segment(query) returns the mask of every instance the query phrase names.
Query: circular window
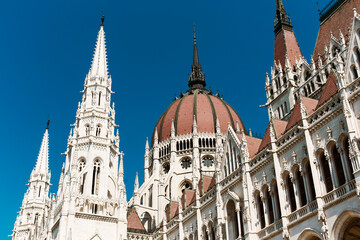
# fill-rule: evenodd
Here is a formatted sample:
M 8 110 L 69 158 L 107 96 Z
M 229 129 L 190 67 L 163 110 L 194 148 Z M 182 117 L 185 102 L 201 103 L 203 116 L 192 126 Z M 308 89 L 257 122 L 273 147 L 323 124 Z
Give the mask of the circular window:
M 181 165 L 183 169 L 187 169 L 191 167 L 191 159 L 190 158 L 186 158 L 181 161 Z
M 203 165 L 206 167 L 212 167 L 214 163 L 213 157 L 211 156 L 205 156 L 202 161 Z

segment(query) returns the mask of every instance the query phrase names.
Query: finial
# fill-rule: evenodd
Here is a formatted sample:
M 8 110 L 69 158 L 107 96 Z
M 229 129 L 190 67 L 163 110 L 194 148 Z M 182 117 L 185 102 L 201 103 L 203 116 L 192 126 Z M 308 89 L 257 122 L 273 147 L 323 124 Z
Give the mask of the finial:
M 49 129 L 50 120 L 47 121 L 47 125 L 46 129 Z
M 102 24 L 101 22 L 101 26 L 104 26 L 104 21 L 105 17 L 106 16 L 102 15 L 101 20 Z
M 194 40 L 194 44 L 196 44 L 196 26 L 194 22 L 193 26 Z

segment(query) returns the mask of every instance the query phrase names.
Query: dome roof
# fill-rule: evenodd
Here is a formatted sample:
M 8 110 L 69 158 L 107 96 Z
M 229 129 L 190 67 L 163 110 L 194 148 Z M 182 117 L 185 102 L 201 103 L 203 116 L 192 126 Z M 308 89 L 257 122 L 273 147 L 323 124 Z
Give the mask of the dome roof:
M 215 133 L 216 129 L 216 118 L 218 118 L 221 132 L 226 134 L 228 127 L 228 122 L 236 130 L 239 125 L 239 130 L 246 130 L 239 116 L 233 108 L 217 95 L 219 94 L 213 95 L 211 91 L 205 89 L 206 83 L 205 78 L 200 65 L 195 33 L 194 29 L 194 38 L 193 61 L 188 81 L 189 90 L 185 94 L 181 94 L 180 98 L 175 100 L 162 115 L 159 119 L 155 127 L 152 139 L 152 144 L 153 146 L 155 130 L 157 130 L 159 142 L 169 139 L 171 135 L 171 131 L 172 121 L 174 121 L 175 135 L 182 135 L 192 133 L 193 129 L 193 121 L 194 115 L 197 123 L 197 131 L 200 133 Z
M 226 133 L 228 128 L 228 122 L 235 129 L 238 122 L 240 130 L 245 130 L 245 128 L 240 117 L 232 107 L 219 97 L 204 89 L 194 89 L 189 91 L 180 98 L 175 100 L 162 115 L 155 126 L 154 133 L 157 128 L 158 134 L 159 142 L 166 140 L 170 138 L 172 121 L 174 121 L 175 131 L 175 135 L 182 135 L 192 133 L 193 129 L 193 120 L 195 116 L 199 133 L 206 132 L 211 133 L 215 133 L 216 125 L 216 117 L 218 117 L 220 125 L 220 129 L 222 133 Z M 154 138 L 154 134 L 152 139 Z

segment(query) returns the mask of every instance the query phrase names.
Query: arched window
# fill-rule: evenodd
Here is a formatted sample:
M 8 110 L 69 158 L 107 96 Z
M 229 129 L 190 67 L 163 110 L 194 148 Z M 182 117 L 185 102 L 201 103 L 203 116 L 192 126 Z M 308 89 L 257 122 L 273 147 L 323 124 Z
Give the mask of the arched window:
M 149 189 L 149 198 L 148 203 L 149 207 L 152 207 L 153 203 L 153 186 L 151 185 Z
M 272 224 L 273 223 L 275 218 L 274 213 L 273 204 L 273 200 L 269 191 L 269 189 L 267 186 L 265 189 L 265 199 L 268 211 L 268 220 L 269 224 Z
M 360 230 L 359 232 L 360 226 L 360 218 L 354 217 L 352 219 L 348 219 L 344 225 L 347 227 L 342 231 L 341 232 L 340 236 L 336 236 L 339 237 L 336 239 L 351 240 L 356 239 L 360 239 Z
M 208 232 L 206 226 L 203 226 L 202 230 L 203 234 L 203 239 L 205 240 L 209 240 L 209 237 Z
M 152 229 L 152 218 L 150 214 L 146 212 L 145 211 L 144 216 L 142 220 L 143 225 L 148 232 L 150 232 Z
M 307 187 L 309 194 L 309 202 L 311 202 L 315 200 L 316 196 L 314 185 L 314 183 L 311 168 L 309 160 L 308 159 L 304 165 L 305 176 L 307 180 Z
M 166 175 L 169 171 L 170 169 L 170 163 L 167 162 L 163 164 L 163 170 Z
M 277 182 L 275 180 L 272 185 L 273 197 L 272 199 L 274 203 L 275 209 L 274 208 L 274 213 L 276 220 L 279 220 L 281 217 L 281 210 L 280 203 L 279 194 L 277 186 Z M 276 216 L 275 214 L 276 212 Z
M 79 193 L 82 194 L 84 193 L 84 188 L 86 179 L 87 173 L 84 173 L 80 178 L 80 184 Z
M 311 76 L 311 75 L 310 71 L 305 71 L 304 75 L 305 81 L 309 79 Z
M 345 184 L 346 180 L 345 181 L 345 176 L 340 155 L 335 144 L 334 143 L 332 147 L 331 145 L 331 155 L 334 162 L 335 169 L 338 182 L 339 186 Z
M 190 181 L 186 180 L 180 185 L 180 187 L 181 193 L 185 193 L 183 192 L 188 189 L 188 190 L 192 190 L 193 189 L 192 184 Z
M 350 160 L 349 151 L 349 139 L 347 136 L 344 140 L 343 144 L 344 146 L 344 151 L 345 161 L 347 165 L 348 169 L 349 179 L 354 179 L 353 168 Z
M 297 184 L 298 192 L 300 199 L 300 205 L 301 207 L 306 205 L 307 203 L 306 194 L 305 189 L 304 180 L 299 170 L 299 168 L 296 168 L 295 171 L 295 175 Z
M 101 92 L 99 92 L 98 105 L 99 107 L 101 103 Z
M 326 159 L 323 151 L 319 155 L 319 160 L 321 167 L 322 175 L 323 179 L 326 189 L 327 192 L 330 192 L 332 189 L 333 191 L 333 186 L 332 182 L 330 169 L 329 167 L 329 163 Z
M 187 169 L 191 167 L 191 159 L 188 157 L 186 157 L 181 160 L 181 165 L 183 169 Z
M 286 188 L 288 197 L 288 201 L 290 206 L 290 211 L 292 212 L 296 210 L 296 202 L 295 198 L 294 187 L 290 178 L 289 174 L 287 174 L 285 178 Z
M 86 162 L 85 159 L 84 160 L 83 158 L 79 160 L 79 172 L 81 172 L 85 167 Z
M 354 80 L 358 78 L 359 77 L 357 71 L 356 67 L 354 64 L 351 66 L 351 70 L 352 74 Z
M 260 223 L 260 227 L 261 229 L 265 227 L 265 219 L 264 208 L 262 200 L 260 196 L 260 193 L 257 193 L 256 198 L 257 207 L 259 223 Z
M 360 51 L 358 47 L 357 46 L 354 50 L 357 60 L 358 65 L 360 65 Z
M 99 186 L 100 170 L 100 160 L 98 159 L 97 158 L 94 162 L 93 172 L 92 185 L 91 193 L 97 195 L 99 192 Z
M 177 142 L 176 145 L 176 150 L 179 151 L 179 142 Z
M 96 134 L 96 136 L 100 136 L 101 132 L 101 125 L 99 125 L 101 124 L 97 125 Z
M 227 239 L 237 239 L 239 235 L 238 226 L 238 220 L 236 214 L 237 214 L 236 211 L 235 204 L 233 200 L 229 200 L 226 206 L 227 214 L 227 219 L 228 229 L 229 237 L 228 235 Z
M 206 155 L 208 156 L 204 156 L 202 162 L 205 167 L 212 167 L 214 162 L 214 158 L 212 156 Z
M 85 126 L 85 132 L 86 136 L 89 136 L 90 134 L 90 126 L 91 125 L 87 124 Z

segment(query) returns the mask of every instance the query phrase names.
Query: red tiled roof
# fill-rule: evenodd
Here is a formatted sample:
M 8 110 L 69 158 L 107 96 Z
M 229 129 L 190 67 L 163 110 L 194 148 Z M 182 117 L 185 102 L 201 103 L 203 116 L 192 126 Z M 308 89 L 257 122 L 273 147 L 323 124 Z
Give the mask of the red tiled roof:
M 284 69 L 285 63 L 286 55 L 287 53 L 291 66 L 295 66 L 295 58 L 299 59 L 302 54 L 299 46 L 294 32 L 288 30 L 282 29 L 275 37 L 274 59 L 275 60 L 277 65 L 279 60 L 281 64 Z
M 353 10 L 355 7 L 359 13 L 360 9 L 360 0 L 348 0 L 343 3 L 330 17 L 326 19 L 321 23 L 317 38 L 316 44 L 314 50 L 314 54 L 313 52 L 314 59 L 318 60 L 318 55 L 324 56 L 324 49 L 325 43 L 329 48 L 331 33 L 332 32 L 335 38 L 339 39 L 340 35 L 339 30 L 342 32 L 347 42 L 349 37 L 348 34 L 348 29 L 351 25 L 353 16 Z
M 179 214 L 179 203 L 177 202 L 171 201 L 170 203 L 166 205 L 165 210 L 167 221 L 169 221 L 173 218 Z
M 286 131 L 288 130 L 295 125 L 302 119 L 301 114 L 300 103 L 300 99 L 298 99 L 292 112 L 288 123 L 286 127 Z M 305 97 L 302 97 L 302 100 L 306 109 L 308 115 L 311 115 L 314 111 L 315 110 L 318 103 L 318 100 L 313 99 Z
M 181 98 L 173 102 L 160 118 L 157 123 L 155 128 L 157 128 L 159 139 L 161 141 L 168 139 L 171 134 L 171 128 L 172 120 L 174 120 L 176 135 L 188 134 L 192 132 L 194 114 L 196 116 L 198 132 L 207 132 L 211 133 L 215 132 L 216 120 L 216 116 L 218 117 L 222 133 L 227 133 L 228 124 L 229 122 L 234 129 L 236 128 L 236 122 L 238 122 L 240 129 L 246 131 L 241 119 L 232 107 L 221 99 L 204 91 L 203 93 L 198 90 L 193 93 L 187 93 Z
M 333 73 L 334 72 L 331 72 L 328 78 L 323 91 L 322 93 L 319 101 L 317 107 L 321 106 L 324 103 L 332 97 L 332 96 L 338 92 L 338 88 L 336 83 L 336 79 Z
M 198 184 L 199 192 L 200 192 L 200 196 L 201 196 L 207 192 L 210 188 L 211 182 L 212 184 L 212 177 L 206 176 L 202 176 Z
M 277 138 L 280 138 L 283 134 L 285 131 L 288 122 L 280 120 L 274 119 L 272 121 L 276 134 Z M 266 147 L 267 145 L 271 143 L 270 132 L 270 126 L 271 122 L 269 122 L 269 123 L 263 138 L 258 149 L 260 151 Z
M 181 200 L 183 210 L 184 209 L 188 206 L 195 201 L 196 195 L 194 190 L 192 190 L 186 189 L 183 194 Z
M 136 211 L 134 207 L 132 207 L 128 212 L 127 220 L 128 220 L 127 228 L 129 232 L 133 232 L 146 233 L 146 231 Z
M 250 157 L 251 158 L 258 152 L 260 144 L 261 144 L 262 141 L 263 140 L 258 138 L 246 135 L 245 137 L 246 137 L 247 144 Z M 240 133 L 236 133 L 237 136 L 240 141 L 241 141 L 242 137 L 242 134 Z

